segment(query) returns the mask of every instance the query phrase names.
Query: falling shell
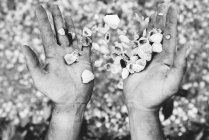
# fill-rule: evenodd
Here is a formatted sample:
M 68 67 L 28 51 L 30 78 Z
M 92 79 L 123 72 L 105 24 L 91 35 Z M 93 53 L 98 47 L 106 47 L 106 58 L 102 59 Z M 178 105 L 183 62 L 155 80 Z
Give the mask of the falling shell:
M 89 28 L 85 27 L 84 26 L 83 32 L 83 36 L 89 37 L 92 36 L 92 32 Z
M 94 75 L 91 71 L 87 70 L 84 70 L 82 73 L 81 77 L 82 79 L 83 84 L 84 83 L 88 83 L 92 81 L 93 79 L 94 81 Z
M 122 78 L 125 79 L 129 76 L 129 72 L 128 69 L 124 68 L 122 70 Z
M 130 43 L 130 41 L 128 37 L 124 35 L 120 35 L 119 37 L 120 41 L 126 43 Z
M 120 21 L 119 17 L 117 16 L 119 15 L 107 15 L 104 17 L 104 21 L 110 28 L 115 29 L 117 29 L 119 25 Z

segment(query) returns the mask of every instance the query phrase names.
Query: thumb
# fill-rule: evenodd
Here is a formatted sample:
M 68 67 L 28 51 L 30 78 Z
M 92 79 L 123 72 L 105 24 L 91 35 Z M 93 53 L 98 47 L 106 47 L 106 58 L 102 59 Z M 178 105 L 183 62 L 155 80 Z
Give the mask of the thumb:
M 173 87 L 176 88 L 177 91 L 179 87 L 183 78 L 183 76 L 186 70 L 187 62 L 187 57 L 191 49 L 190 45 L 186 45 L 186 46 L 180 49 L 177 53 L 176 57 L 174 61 L 174 64 L 167 78 L 168 82 L 172 83 Z M 172 93 L 175 94 L 175 93 L 176 92 Z
M 39 61 L 35 53 L 29 46 L 25 45 L 23 46 L 22 47 L 22 51 L 24 55 L 26 60 L 27 66 L 33 78 L 39 76 L 43 75 L 42 71 L 41 70 Z

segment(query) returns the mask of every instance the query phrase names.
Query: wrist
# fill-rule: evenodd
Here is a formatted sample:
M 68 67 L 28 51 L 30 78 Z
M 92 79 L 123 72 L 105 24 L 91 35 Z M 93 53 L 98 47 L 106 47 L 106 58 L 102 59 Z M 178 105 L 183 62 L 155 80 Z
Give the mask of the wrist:
M 148 116 L 159 117 L 159 109 L 156 108 L 155 110 L 155 108 L 151 109 L 144 107 L 140 105 L 137 105 L 133 103 L 128 102 L 130 103 L 127 103 L 127 107 L 129 114 L 129 115 L 140 116 Z
M 75 103 L 75 104 L 62 105 L 58 104 L 53 104 L 52 117 L 56 118 L 57 119 L 61 119 L 66 118 L 66 120 L 78 121 L 82 121 L 83 119 L 84 113 L 86 108 L 86 104 L 79 103 Z

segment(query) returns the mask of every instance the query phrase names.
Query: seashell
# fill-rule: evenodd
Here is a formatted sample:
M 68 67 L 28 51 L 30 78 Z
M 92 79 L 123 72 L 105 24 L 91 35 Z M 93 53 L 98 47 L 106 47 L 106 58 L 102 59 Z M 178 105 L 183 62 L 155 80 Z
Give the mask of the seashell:
M 115 65 L 113 64 L 110 70 L 112 72 L 110 73 L 116 74 L 120 72 L 121 72 L 122 68 L 118 65 Z
M 76 35 L 74 32 L 68 32 L 68 34 L 70 34 L 73 41 L 75 39 Z
M 123 68 L 122 71 L 122 78 L 125 79 L 129 76 L 129 72 L 127 68 Z
M 141 37 L 138 42 L 140 44 L 138 45 L 142 45 L 150 42 L 149 41 L 147 38 L 143 37 Z
M 87 70 L 84 70 L 82 73 L 81 77 L 82 79 L 83 84 L 84 83 L 88 83 L 93 80 L 94 80 L 94 75 L 91 71 Z
M 138 59 L 135 64 L 145 67 L 147 63 L 146 60 L 142 59 Z
M 120 65 L 120 60 L 123 59 L 121 56 L 116 56 L 113 60 L 115 65 Z
M 114 46 L 114 50 L 113 51 L 118 54 L 123 54 L 124 52 L 124 50 L 122 46 Z
M 112 67 L 112 64 L 110 63 L 108 63 L 104 65 L 104 68 L 107 70 L 105 71 L 110 71 Z
M 134 72 L 138 72 L 142 71 L 145 67 L 142 66 L 137 64 L 134 64 L 133 67 Z
M 147 33 L 147 29 L 145 28 L 142 34 L 143 37 L 145 37 Z
M 78 57 L 79 56 L 74 53 L 70 53 L 72 54 L 67 54 L 64 56 L 65 62 L 68 64 L 66 65 L 70 65 L 77 61 Z
M 151 45 L 147 42 L 148 43 L 142 44 L 144 45 L 139 46 L 142 50 L 143 51 L 146 53 L 152 53 L 152 49 L 153 50 Z
M 138 56 L 131 56 L 130 58 L 130 62 L 134 63 L 138 60 Z
M 128 37 L 124 35 L 120 35 L 119 37 L 120 41 L 126 43 L 130 43 L 130 41 Z
M 83 32 L 83 36 L 88 37 L 92 36 L 92 32 L 89 28 L 85 27 L 84 26 Z
M 138 56 L 142 59 L 146 59 L 144 60 L 150 61 L 152 57 L 152 54 L 151 53 L 147 53 L 145 52 L 140 48 L 138 48 Z
M 156 43 L 161 43 L 163 38 L 163 35 L 160 33 L 156 33 L 152 35 L 149 37 L 149 39 L 150 41 Z
M 133 66 L 134 64 L 133 63 L 129 63 L 126 67 L 128 69 L 129 73 L 133 74 L 134 72 Z
M 99 29 L 98 27 L 98 32 L 103 33 L 101 34 L 105 34 L 109 31 L 110 27 L 106 24 L 105 25 L 102 29 L 101 26 Z
M 162 50 L 162 44 L 160 43 L 153 43 L 152 48 L 153 50 L 151 51 L 159 53 L 162 52 L 163 48 Z
M 61 27 L 58 31 L 58 35 L 59 34 L 62 36 L 66 35 L 65 34 L 65 30 L 62 28 Z
M 105 42 L 108 43 L 109 43 L 110 39 L 110 33 L 108 31 L 105 35 Z
M 104 21 L 110 28 L 115 29 L 117 29 L 119 25 L 120 21 L 119 17 L 117 16 L 119 15 L 107 15 L 104 17 Z
M 127 33 L 125 31 L 118 29 L 117 28 L 117 33 L 120 35 L 125 35 Z
M 90 46 L 92 42 L 91 38 L 83 36 L 82 35 L 81 42 L 82 46 L 86 47 Z

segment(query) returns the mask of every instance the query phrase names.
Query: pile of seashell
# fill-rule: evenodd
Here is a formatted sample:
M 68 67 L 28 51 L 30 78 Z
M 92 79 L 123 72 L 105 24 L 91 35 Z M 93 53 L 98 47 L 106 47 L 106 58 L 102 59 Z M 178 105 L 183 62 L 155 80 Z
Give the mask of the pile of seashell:
M 162 43 L 163 37 L 162 30 L 160 29 L 153 28 L 152 30 L 147 33 L 147 29 L 144 30 L 141 36 L 137 35 L 136 35 L 134 40 L 130 40 L 127 36 L 123 34 L 119 35 L 119 41 L 121 42 L 114 42 L 114 50 L 111 56 L 114 62 L 111 64 L 106 64 L 106 69 L 109 70 L 114 67 L 121 67 L 122 73 L 122 78 L 125 79 L 131 74 L 140 72 L 144 70 L 146 66 L 148 61 L 151 61 L 153 53 L 158 53 L 162 52 Z M 116 29 L 119 25 L 119 19 L 117 15 L 106 15 L 104 19 L 105 23 L 111 28 Z
M 105 34 L 105 39 L 106 43 L 108 43 L 110 39 L 110 34 L 109 29 L 117 30 L 117 32 L 122 32 L 120 33 L 122 34 L 119 33 L 119 41 L 121 42 L 114 42 L 114 50 L 111 56 L 114 62 L 110 65 L 109 63 L 105 65 L 107 70 L 108 70 L 114 67 L 120 67 L 120 71 L 122 71 L 122 78 L 125 79 L 131 74 L 140 72 L 144 70 L 146 66 L 148 61 L 151 61 L 153 53 L 158 53 L 162 52 L 162 43 L 163 37 L 162 30 L 160 29 L 153 28 L 152 30 L 147 33 L 147 29 L 144 30 L 141 36 L 137 35 L 136 35 L 134 40 L 130 40 L 124 33 L 117 28 L 119 28 L 120 20 L 118 16 L 119 15 L 106 15 L 104 18 L 105 26 L 104 28 L 100 28 L 94 27 L 90 29 L 86 27 L 83 29 L 83 33 L 81 39 L 81 43 L 83 47 L 89 47 L 92 42 L 92 34 L 96 32 L 97 31 L 102 33 Z M 77 62 L 78 60 L 79 55 L 83 55 L 77 50 L 69 54 L 66 54 L 64 58 L 66 62 L 67 65 L 72 65 L 72 64 Z M 88 83 L 94 79 L 94 75 L 91 71 L 87 70 L 84 70 L 81 75 L 82 82 L 84 83 Z M 60 30 L 60 34 L 64 34 L 64 32 Z

